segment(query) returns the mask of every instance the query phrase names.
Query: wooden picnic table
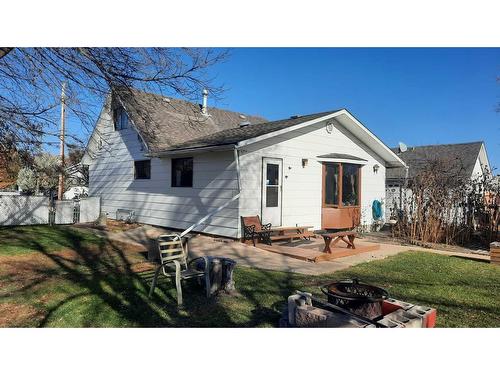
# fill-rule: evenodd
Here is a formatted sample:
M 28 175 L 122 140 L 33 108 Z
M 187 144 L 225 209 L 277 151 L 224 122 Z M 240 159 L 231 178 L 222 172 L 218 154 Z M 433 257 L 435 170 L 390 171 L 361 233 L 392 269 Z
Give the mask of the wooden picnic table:
M 357 233 L 352 231 L 342 231 L 344 232 L 323 233 L 321 234 L 325 242 L 325 246 L 323 252 L 328 253 L 332 253 L 332 250 L 339 241 L 343 241 L 347 244 L 347 248 L 355 249 L 354 240 L 357 236 Z

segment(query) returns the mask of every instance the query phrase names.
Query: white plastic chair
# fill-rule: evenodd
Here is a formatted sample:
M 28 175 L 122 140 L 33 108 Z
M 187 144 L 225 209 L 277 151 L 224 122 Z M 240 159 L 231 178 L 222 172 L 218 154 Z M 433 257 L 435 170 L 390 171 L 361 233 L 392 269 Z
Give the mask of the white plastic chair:
M 207 257 L 202 257 L 196 258 L 188 262 L 188 251 L 184 246 L 182 238 L 176 234 L 169 234 L 167 235 L 162 235 L 157 238 L 157 242 L 160 259 L 160 264 L 157 266 L 149 293 L 149 297 L 151 297 L 155 289 L 160 270 L 162 270 L 165 277 L 175 278 L 177 293 L 177 299 L 178 305 L 182 305 L 183 302 L 181 281 L 194 278 L 204 278 L 207 298 L 210 297 L 210 290 L 209 261 Z M 191 267 L 192 263 L 200 259 L 204 260 L 204 270 L 199 270 Z

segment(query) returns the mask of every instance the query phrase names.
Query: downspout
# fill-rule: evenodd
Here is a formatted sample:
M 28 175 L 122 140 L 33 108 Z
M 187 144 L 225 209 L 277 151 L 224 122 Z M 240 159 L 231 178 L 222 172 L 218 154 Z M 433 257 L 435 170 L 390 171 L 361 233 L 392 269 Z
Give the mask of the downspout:
M 237 177 L 238 185 L 237 194 L 231 198 L 231 199 L 202 218 L 200 220 L 183 231 L 178 237 L 181 238 L 183 237 L 194 229 L 213 216 L 225 208 L 230 204 L 235 201 L 240 197 L 241 189 L 240 171 L 239 158 L 239 153 L 236 145 L 233 150 L 234 152 L 234 156 L 236 165 Z

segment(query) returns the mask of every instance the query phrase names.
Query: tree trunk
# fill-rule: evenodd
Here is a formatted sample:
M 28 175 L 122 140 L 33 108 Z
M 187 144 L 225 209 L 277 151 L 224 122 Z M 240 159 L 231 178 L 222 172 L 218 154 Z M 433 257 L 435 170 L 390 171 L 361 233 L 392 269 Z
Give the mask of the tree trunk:
M 233 272 L 237 262 L 229 258 L 208 256 L 210 271 L 209 269 L 210 278 L 210 294 L 212 295 L 221 291 L 232 293 L 236 290 L 233 276 Z M 202 269 L 204 266 L 200 259 L 196 264 L 197 269 Z

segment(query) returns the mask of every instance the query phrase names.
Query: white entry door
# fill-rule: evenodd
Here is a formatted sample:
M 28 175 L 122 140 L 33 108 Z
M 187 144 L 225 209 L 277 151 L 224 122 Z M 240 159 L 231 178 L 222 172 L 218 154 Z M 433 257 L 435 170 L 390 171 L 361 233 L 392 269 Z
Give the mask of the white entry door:
M 281 215 L 282 207 L 282 159 L 270 158 L 263 158 L 262 181 L 262 216 L 261 220 L 263 224 L 268 223 L 272 223 L 273 226 L 280 226 L 282 223 L 282 219 Z

